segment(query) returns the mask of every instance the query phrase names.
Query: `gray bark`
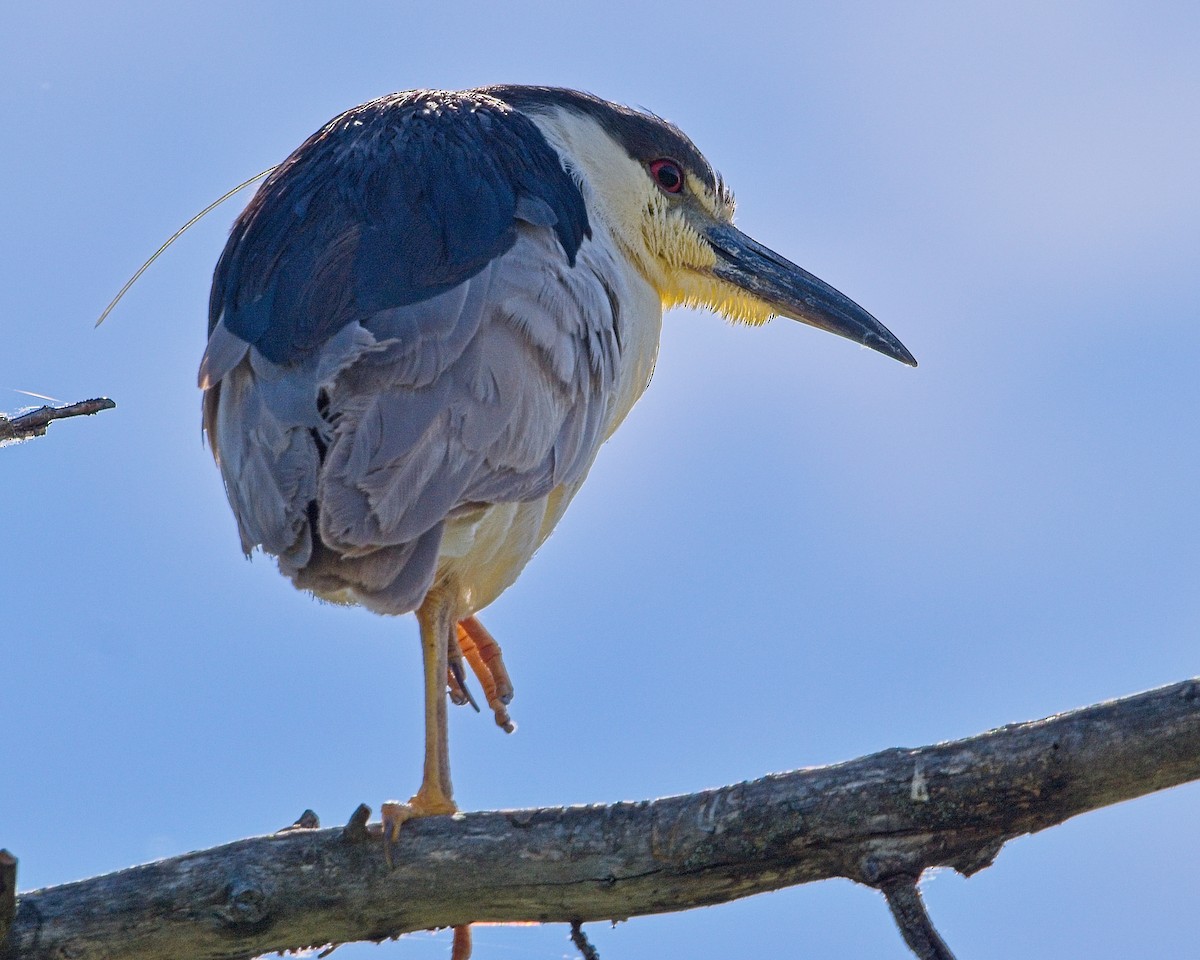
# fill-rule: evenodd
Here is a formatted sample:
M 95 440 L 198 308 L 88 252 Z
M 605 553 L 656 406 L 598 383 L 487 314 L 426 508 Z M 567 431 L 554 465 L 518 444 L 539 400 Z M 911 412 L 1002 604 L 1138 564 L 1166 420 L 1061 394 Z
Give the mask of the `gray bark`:
M 56 420 L 85 415 L 93 415 L 104 410 L 116 408 L 115 402 L 107 398 L 97 398 L 56 407 L 44 406 L 13 417 L 0 413 L 0 444 L 44 435 L 50 423 Z
M 1034 722 L 1011 725 L 969 739 L 914 749 L 893 749 L 835 766 L 793 772 L 686 796 L 615 805 L 475 813 L 406 823 L 389 871 L 377 831 L 367 829 L 365 807 L 342 829 L 296 828 L 20 896 L 1 960 L 175 960 L 180 957 L 232 960 L 312 945 L 387 938 L 416 930 L 486 921 L 582 922 L 688 909 L 830 877 L 846 877 L 884 890 L 908 942 L 928 956 L 949 956 L 916 895 L 915 881 L 928 866 L 950 866 L 968 875 L 989 865 L 1006 840 L 1052 826 L 1080 813 L 1200 778 L 1200 681 L 1193 680 Z

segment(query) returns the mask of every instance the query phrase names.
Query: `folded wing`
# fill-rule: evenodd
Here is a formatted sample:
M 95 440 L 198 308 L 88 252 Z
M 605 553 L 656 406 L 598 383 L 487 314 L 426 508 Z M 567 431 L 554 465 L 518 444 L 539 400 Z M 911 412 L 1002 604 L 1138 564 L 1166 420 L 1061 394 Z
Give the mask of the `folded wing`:
M 246 551 L 261 545 L 300 586 L 331 596 L 345 593 L 380 610 L 400 612 L 417 607 L 433 579 L 445 521 L 482 504 L 531 501 L 583 476 L 600 442 L 620 348 L 608 282 L 578 254 L 589 233 L 579 191 L 532 123 L 498 103 L 446 94 L 420 94 L 370 103 L 331 122 L 282 165 L 239 219 L 213 280 L 209 346 L 201 366 L 206 433 L 217 457 Z

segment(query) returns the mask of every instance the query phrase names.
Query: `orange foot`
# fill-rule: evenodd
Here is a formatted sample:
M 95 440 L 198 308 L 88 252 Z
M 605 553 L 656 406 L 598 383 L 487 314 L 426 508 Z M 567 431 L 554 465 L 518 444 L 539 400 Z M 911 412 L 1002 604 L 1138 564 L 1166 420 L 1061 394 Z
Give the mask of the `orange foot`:
M 381 805 L 382 829 L 385 857 L 390 869 L 394 864 L 392 850 L 394 844 L 398 841 L 403 824 L 410 820 L 425 817 L 454 814 L 458 811 L 457 805 L 450 799 L 442 795 L 436 789 L 427 792 L 424 785 L 408 802 L 388 801 Z
M 412 819 L 430 816 L 453 814 L 459 810 L 453 800 L 446 798 L 436 787 L 426 792 L 424 787 L 406 803 L 391 801 L 383 803 L 381 810 L 385 858 L 390 870 L 394 865 L 392 847 L 398 841 L 402 825 Z M 454 926 L 451 960 L 469 960 L 472 952 L 471 925 Z
M 449 686 L 451 699 L 457 704 L 470 703 L 478 709 L 463 681 L 462 661 L 464 657 L 484 690 L 485 697 L 494 714 L 496 724 L 508 734 L 517 729 L 506 710 L 513 697 L 513 687 L 503 661 L 500 646 L 475 616 L 460 621 L 457 625 L 454 648 L 450 652 Z

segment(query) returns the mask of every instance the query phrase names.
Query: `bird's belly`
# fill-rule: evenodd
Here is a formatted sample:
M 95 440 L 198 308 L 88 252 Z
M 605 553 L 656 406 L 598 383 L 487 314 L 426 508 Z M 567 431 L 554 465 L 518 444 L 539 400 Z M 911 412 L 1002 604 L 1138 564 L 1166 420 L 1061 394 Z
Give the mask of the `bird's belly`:
M 466 616 L 488 605 L 513 583 L 562 515 L 580 484 L 558 486 L 545 497 L 530 502 L 483 505 L 465 515 L 447 520 L 438 560 L 438 580 L 456 584 L 460 597 L 461 616 Z

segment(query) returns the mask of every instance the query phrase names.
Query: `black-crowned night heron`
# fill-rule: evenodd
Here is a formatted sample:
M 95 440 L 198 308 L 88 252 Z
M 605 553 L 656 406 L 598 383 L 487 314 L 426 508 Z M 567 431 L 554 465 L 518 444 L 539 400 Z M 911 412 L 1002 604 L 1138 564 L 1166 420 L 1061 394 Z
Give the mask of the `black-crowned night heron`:
M 855 302 L 733 227 L 733 197 L 691 140 L 669 122 L 579 92 L 546 87 L 497 86 L 462 92 L 413 91 L 380 98 L 336 116 L 276 168 L 238 219 L 216 269 L 211 296 L 208 346 L 200 368 L 205 426 L 247 553 L 261 546 L 300 589 L 385 614 L 417 613 L 424 656 L 426 733 L 424 778 L 411 802 L 384 806 L 387 836 L 406 818 L 454 811 L 447 753 L 446 696 L 465 697 L 462 660 L 465 655 L 503 727 L 512 690 L 496 645 L 474 616 L 510 586 L 564 513 L 605 440 L 619 426 L 649 382 L 659 344 L 662 311 L 672 305 L 701 305 L 751 325 L 781 314 L 851 339 L 907 364 L 916 362 L 896 337 Z

